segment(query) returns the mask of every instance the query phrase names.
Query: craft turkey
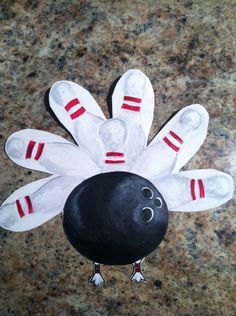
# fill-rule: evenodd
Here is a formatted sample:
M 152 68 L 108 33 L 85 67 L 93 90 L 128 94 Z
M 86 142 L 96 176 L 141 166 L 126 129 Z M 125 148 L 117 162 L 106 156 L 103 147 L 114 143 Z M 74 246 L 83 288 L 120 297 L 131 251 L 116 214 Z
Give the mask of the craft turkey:
M 141 267 L 142 259 L 156 249 L 164 237 L 168 224 L 168 211 L 191 212 L 207 210 L 218 206 L 231 199 L 234 189 L 233 180 L 229 174 L 211 169 L 184 171 L 179 171 L 198 150 L 206 137 L 209 117 L 203 106 L 195 104 L 182 108 L 161 130 L 147 146 L 147 140 L 153 119 L 154 107 L 154 93 L 149 78 L 139 70 L 130 69 L 118 81 L 112 96 L 112 118 L 106 119 L 97 103 L 88 91 L 76 83 L 65 81 L 56 82 L 50 89 L 49 100 L 51 108 L 61 122 L 74 138 L 77 145 L 63 138 L 44 131 L 25 129 L 12 134 L 6 142 L 5 149 L 10 159 L 20 166 L 49 173 L 48 177 L 31 183 L 15 191 L 0 207 L 0 224 L 3 228 L 17 232 L 29 230 L 39 226 L 62 212 L 64 231 L 72 245 L 82 254 L 94 262 L 94 272 L 90 280 L 97 286 L 105 282 L 100 270 L 100 264 L 116 265 L 133 264 L 131 280 L 139 282 L 145 281 Z

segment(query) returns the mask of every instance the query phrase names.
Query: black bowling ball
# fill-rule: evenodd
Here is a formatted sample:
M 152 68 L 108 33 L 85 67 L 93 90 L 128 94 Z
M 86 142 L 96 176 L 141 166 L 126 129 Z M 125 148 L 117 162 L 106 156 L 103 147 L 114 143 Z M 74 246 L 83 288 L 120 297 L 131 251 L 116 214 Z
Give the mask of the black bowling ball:
M 163 239 L 167 229 L 168 223 L 168 212 L 166 204 L 160 193 L 152 183 L 146 179 L 138 175 L 126 172 L 110 172 L 96 175 L 84 181 L 74 189 L 67 199 L 64 209 L 63 220 L 63 224 L 65 232 L 70 242 L 80 253 L 94 262 L 111 265 L 123 265 L 132 263 L 150 254 L 160 243 Z

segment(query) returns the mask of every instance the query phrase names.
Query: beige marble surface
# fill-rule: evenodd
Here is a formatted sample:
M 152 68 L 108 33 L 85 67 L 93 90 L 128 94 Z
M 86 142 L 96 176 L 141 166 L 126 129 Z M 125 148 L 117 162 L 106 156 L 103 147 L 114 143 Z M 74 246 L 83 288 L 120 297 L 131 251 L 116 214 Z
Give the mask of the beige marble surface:
M 215 168 L 236 175 L 236 68 L 235 64 L 236 32 L 236 1 L 192 0 L 128 1 L 45 1 L 25 0 L 4 1 L 0 3 L 0 74 L 1 149 L 0 160 L 1 171 L 0 188 L 2 202 L 17 188 L 45 175 L 16 166 L 8 159 L 3 151 L 5 139 L 12 133 L 27 127 L 45 130 L 70 139 L 69 135 L 59 126 L 46 110 L 44 103 L 45 94 L 55 80 L 66 79 L 76 81 L 91 91 L 108 116 L 106 98 L 111 83 L 131 67 L 139 68 L 149 76 L 154 87 L 156 100 L 155 117 L 151 133 L 151 138 L 173 112 L 188 104 L 202 103 L 210 113 L 210 120 L 208 137 L 197 155 L 186 165 L 186 169 Z M 38 228 L 24 233 L 14 233 L 1 229 L 0 250 L 1 255 L 0 274 L 0 316 L 42 315 L 79 316 L 121 315 L 202 316 L 234 316 L 236 311 L 233 275 L 235 271 L 235 198 L 225 205 L 209 211 L 194 214 L 171 213 L 168 233 L 160 248 L 146 258 L 144 268 L 147 283 L 139 285 L 133 284 L 129 281 L 131 266 L 113 267 L 102 267 L 107 283 L 102 288 L 95 288 L 87 282 L 92 270 L 90 262 L 75 251 L 65 238 L 59 216 Z

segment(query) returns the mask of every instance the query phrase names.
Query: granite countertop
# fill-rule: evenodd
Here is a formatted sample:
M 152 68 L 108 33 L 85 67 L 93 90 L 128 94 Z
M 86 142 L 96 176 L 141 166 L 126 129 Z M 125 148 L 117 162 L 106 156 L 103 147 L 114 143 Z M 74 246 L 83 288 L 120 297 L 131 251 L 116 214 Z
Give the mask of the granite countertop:
M 42 129 L 62 136 L 70 140 L 70 136 L 57 123 L 47 111 L 44 104 L 45 94 L 54 81 L 64 79 L 71 80 L 81 84 L 91 92 L 108 117 L 106 98 L 110 85 L 129 68 L 139 68 L 149 76 L 155 91 L 155 116 L 150 137 L 152 137 L 174 111 L 193 103 L 203 104 L 211 115 L 207 139 L 195 157 L 186 165 L 185 169 L 213 168 L 229 172 L 235 179 L 236 171 L 236 106 L 236 68 L 235 63 L 236 1 L 185 0 L 135 1 L 73 1 L 68 0 L 50 1 L 22 0 L 12 1 L 2 0 L 0 8 L 0 52 L 1 170 L 0 189 L 2 202 L 19 187 L 46 175 L 16 166 L 9 160 L 3 150 L 5 141 L 11 133 L 24 128 Z M 98 289 L 87 283 L 92 271 L 92 264 L 72 248 L 65 237 L 59 216 L 32 231 L 15 233 L 1 229 L 0 308 L 0 315 L 6 316 L 41 315 L 80 315 L 97 316 L 101 315 L 210 316 L 234 316 L 236 311 L 235 297 L 233 293 L 233 278 L 235 259 L 235 198 L 226 204 L 213 210 L 197 213 L 171 213 L 168 232 L 160 247 L 145 259 L 144 270 L 147 282 L 141 285 L 130 283 L 131 266 L 102 266 L 102 272 L 108 283 Z

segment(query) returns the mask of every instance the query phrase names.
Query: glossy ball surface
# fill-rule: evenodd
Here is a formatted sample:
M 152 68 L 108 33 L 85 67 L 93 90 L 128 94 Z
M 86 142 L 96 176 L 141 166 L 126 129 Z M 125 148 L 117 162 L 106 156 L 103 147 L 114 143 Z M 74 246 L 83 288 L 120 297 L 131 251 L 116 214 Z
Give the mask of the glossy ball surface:
M 111 265 L 122 265 L 132 263 L 146 256 L 154 250 L 160 243 L 163 239 L 167 229 L 168 223 L 168 212 L 166 204 L 162 196 L 153 184 L 149 181 L 138 175 L 126 172 L 110 172 L 96 175 L 86 180 L 76 187 L 69 196 L 64 207 L 63 224 L 65 232 L 70 242 L 80 253 L 94 262 Z

